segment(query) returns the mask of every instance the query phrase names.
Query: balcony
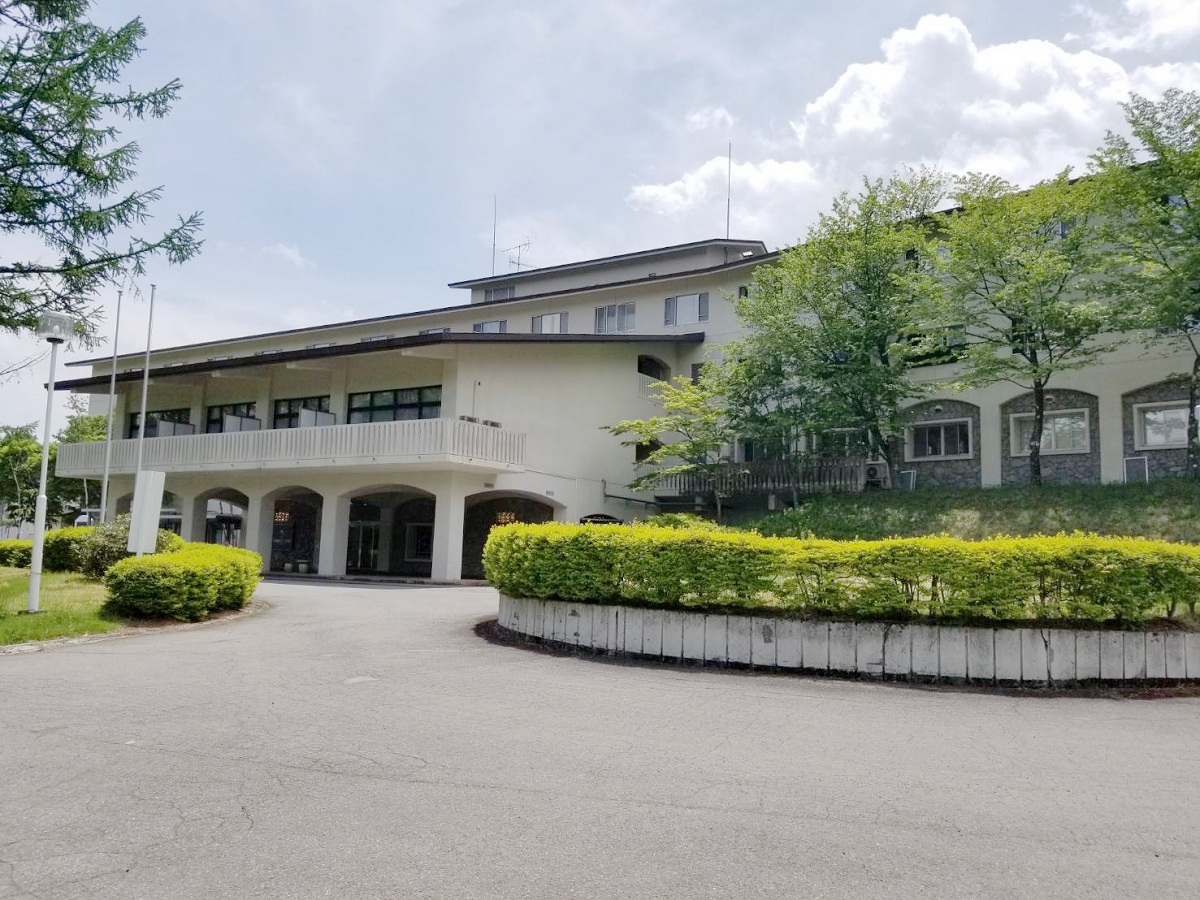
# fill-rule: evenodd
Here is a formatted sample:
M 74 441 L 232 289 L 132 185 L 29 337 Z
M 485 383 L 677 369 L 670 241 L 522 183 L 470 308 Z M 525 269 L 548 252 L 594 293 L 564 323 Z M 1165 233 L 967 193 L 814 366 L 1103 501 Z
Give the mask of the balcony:
M 886 486 L 887 466 L 883 463 L 872 463 L 861 458 L 815 458 L 803 460 L 763 460 L 746 463 L 727 463 L 708 471 L 685 472 L 668 477 L 654 489 L 660 497 L 679 497 L 711 495 L 714 491 L 725 497 L 774 494 L 799 496 L 835 492 L 860 492 L 869 487 Z
M 477 472 L 524 471 L 526 434 L 454 419 L 419 420 L 150 438 L 145 438 L 142 468 L 170 472 L 237 471 L 341 467 L 405 466 L 422 469 L 452 469 Z M 59 445 L 55 472 L 62 477 L 102 477 L 104 468 L 105 442 Z M 111 473 L 133 474 L 137 463 L 137 439 L 113 441 Z

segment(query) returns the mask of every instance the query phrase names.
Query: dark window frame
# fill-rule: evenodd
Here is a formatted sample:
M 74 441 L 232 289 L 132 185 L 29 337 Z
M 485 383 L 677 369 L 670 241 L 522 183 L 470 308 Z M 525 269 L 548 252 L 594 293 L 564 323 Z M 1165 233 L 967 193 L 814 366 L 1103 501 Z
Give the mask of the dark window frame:
M 348 394 L 347 424 L 363 424 L 372 422 L 403 421 L 441 418 L 442 385 L 426 385 L 415 387 L 397 388 Z
M 330 402 L 332 398 L 328 395 L 310 397 L 278 399 L 273 402 L 272 429 L 287 429 L 299 427 L 299 414 L 301 409 L 308 409 L 319 412 L 331 413 Z

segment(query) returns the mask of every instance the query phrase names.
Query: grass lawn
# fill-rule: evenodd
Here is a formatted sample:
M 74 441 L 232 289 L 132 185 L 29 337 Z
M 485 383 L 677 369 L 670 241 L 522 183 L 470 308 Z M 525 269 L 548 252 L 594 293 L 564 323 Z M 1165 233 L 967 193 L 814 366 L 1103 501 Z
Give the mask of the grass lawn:
M 1041 488 L 922 489 L 910 493 L 896 491 L 814 497 L 789 510 L 753 523 L 763 534 L 805 536 L 839 539 L 876 539 L 894 536 L 918 536 L 944 533 L 967 539 L 978 539 L 1000 534 L 1015 535 L 1052 534 L 1077 530 L 1110 535 L 1141 536 L 1179 542 L 1200 543 L 1200 484 L 1194 481 L 1169 479 L 1146 484 L 1094 485 L 1046 485 Z
M 35 615 L 18 615 L 19 611 L 27 609 L 28 569 L 0 567 L 0 645 L 112 631 L 126 624 L 122 619 L 101 617 L 100 608 L 107 595 L 103 583 L 89 580 L 76 573 L 43 573 L 39 608 L 45 612 Z

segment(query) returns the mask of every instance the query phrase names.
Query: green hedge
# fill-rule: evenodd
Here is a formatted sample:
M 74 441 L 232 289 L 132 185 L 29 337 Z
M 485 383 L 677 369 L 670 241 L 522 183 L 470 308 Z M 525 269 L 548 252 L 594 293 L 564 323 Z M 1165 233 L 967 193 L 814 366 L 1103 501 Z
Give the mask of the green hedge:
M 262 559 L 257 553 L 239 548 L 180 542 L 184 545 L 176 551 L 122 559 L 111 565 L 104 577 L 109 596 L 104 611 L 121 616 L 147 618 L 172 618 L 193 621 L 219 610 L 243 608 L 249 601 L 260 578 Z
M 48 531 L 44 536 L 43 567 L 44 571 L 83 571 L 84 557 L 88 539 L 94 529 L 88 525 L 77 527 L 65 527 Z
M 82 573 L 92 578 L 102 578 L 110 567 L 118 561 L 130 557 L 127 547 L 131 517 L 127 514 L 123 514 L 106 523 L 93 527 L 85 538 L 82 553 Z M 155 553 L 169 553 L 179 549 L 186 544 L 178 535 L 161 528 L 157 536 Z
M 1193 610 L 1200 595 L 1200 546 L 1080 534 L 968 541 L 944 536 L 873 541 L 806 540 L 762 537 L 757 534 L 634 526 L 580 526 L 551 523 L 540 525 L 514 525 L 493 529 L 483 555 L 488 579 L 500 590 L 512 596 L 689 607 L 764 609 L 789 615 L 898 620 L 1040 622 L 1139 623 L 1158 616 L 1172 616 L 1185 603 Z
M 32 546 L 32 540 L 24 539 L 2 539 L 0 543 L 0 565 L 21 568 L 27 568 L 31 566 Z

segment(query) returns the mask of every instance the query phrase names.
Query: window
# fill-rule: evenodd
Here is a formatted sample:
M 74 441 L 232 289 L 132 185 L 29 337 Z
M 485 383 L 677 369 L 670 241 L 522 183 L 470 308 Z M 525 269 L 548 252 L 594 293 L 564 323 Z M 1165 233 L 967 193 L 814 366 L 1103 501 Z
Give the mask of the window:
M 635 444 L 635 462 L 640 464 L 645 462 L 651 454 L 665 446 L 655 438 L 648 441 Z
M 562 312 L 533 316 L 531 329 L 533 333 L 555 334 L 566 333 L 568 329 L 568 312 Z
M 405 528 L 405 561 L 409 562 L 418 561 L 432 561 L 434 527 L 432 523 L 406 523 Z
M 189 424 L 189 409 L 185 408 L 167 410 L 147 411 L 147 420 L 146 437 L 154 437 L 158 435 L 158 422 L 168 422 L 183 425 Z M 138 438 L 138 428 L 140 420 L 140 413 L 134 412 L 129 414 L 129 425 L 128 434 L 130 438 Z
M 207 407 L 205 433 L 221 433 L 224 429 L 224 416 L 229 415 L 248 418 L 256 418 L 256 402 L 247 402 Z
M 368 336 L 360 338 L 360 342 L 365 343 L 389 340 L 394 337 L 394 334 L 390 333 L 388 334 L 381 334 Z
M 272 427 L 276 429 L 294 428 L 299 427 L 300 409 L 306 409 L 326 413 L 330 412 L 330 397 L 327 395 L 314 397 L 276 400 L 274 404 L 274 411 Z
M 419 335 L 432 335 L 449 334 L 452 330 L 448 327 L 437 328 L 423 329 L 419 331 Z
M 1033 327 L 1022 317 L 1018 315 L 1011 315 L 1010 320 L 1009 338 L 1013 354 L 1028 355 L 1031 351 L 1035 335 Z
M 968 459 L 972 457 L 970 421 L 966 420 L 921 423 L 910 427 L 908 431 L 908 441 L 906 459 L 912 461 L 943 459 Z
M 664 306 L 664 325 L 670 326 L 694 324 L 708 320 L 709 312 L 709 296 L 706 292 L 666 298 Z
M 749 287 L 746 285 L 740 285 L 738 288 L 738 299 L 744 299 L 749 297 Z
M 645 355 L 639 355 L 637 362 L 637 371 L 641 374 L 659 381 L 666 381 L 670 379 L 670 369 L 668 365 L 656 357 Z
M 478 333 L 506 333 L 507 329 L 507 324 L 506 320 L 491 320 L 473 324 L 473 332 Z
M 515 288 L 511 285 L 485 289 L 484 294 L 484 301 L 487 302 L 501 301 L 514 299 L 515 295 Z
M 305 349 L 317 349 L 336 346 L 336 342 L 330 341 L 325 342 L 319 342 L 307 345 Z
M 699 384 L 701 377 L 704 363 L 691 363 L 690 370 L 691 382 L 694 384 Z
M 635 303 L 627 302 L 595 308 L 595 334 L 604 334 L 628 332 L 635 330 Z
M 964 326 L 960 324 L 956 324 L 925 332 L 913 331 L 901 335 L 901 341 L 914 348 L 925 346 L 918 352 L 914 352 L 906 357 L 908 363 L 914 365 L 937 365 L 954 362 L 962 358 L 968 341 Z
M 1079 409 L 1045 413 L 1041 449 L 1041 454 L 1087 453 L 1090 445 L 1088 410 Z M 1010 415 L 1011 452 L 1013 456 L 1028 456 L 1034 418 L 1033 413 Z
M 1134 407 L 1134 441 L 1136 450 L 1183 448 L 1187 446 L 1187 435 L 1188 413 L 1186 402 L 1182 401 L 1152 404 L 1139 404 Z
M 404 420 L 440 418 L 441 385 L 349 394 L 348 423 L 382 422 Z
M 820 456 L 830 458 L 867 456 L 873 458 L 878 455 L 871 445 L 869 435 L 865 429 L 844 428 L 834 429 L 813 435 L 813 452 Z

